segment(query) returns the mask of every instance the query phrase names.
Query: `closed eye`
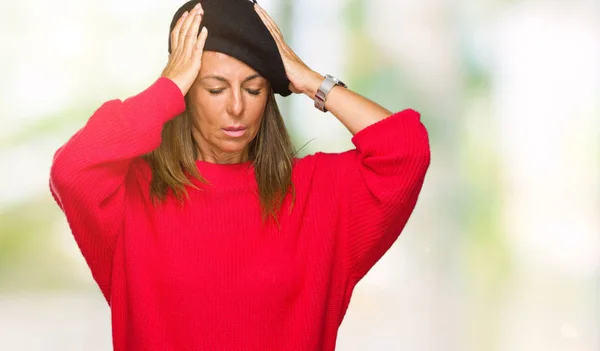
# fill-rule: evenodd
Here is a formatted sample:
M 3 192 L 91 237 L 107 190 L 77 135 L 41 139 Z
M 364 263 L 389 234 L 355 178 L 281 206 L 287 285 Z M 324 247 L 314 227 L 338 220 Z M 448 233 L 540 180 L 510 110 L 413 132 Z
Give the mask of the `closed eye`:
M 260 89 L 256 90 L 250 89 L 245 89 L 252 95 L 259 95 L 261 94 L 261 90 Z
M 225 89 L 207 89 L 207 90 L 210 94 L 217 95 L 222 93 Z M 254 95 L 259 95 L 261 94 L 261 90 L 259 89 L 256 90 L 252 89 L 245 89 L 249 94 Z

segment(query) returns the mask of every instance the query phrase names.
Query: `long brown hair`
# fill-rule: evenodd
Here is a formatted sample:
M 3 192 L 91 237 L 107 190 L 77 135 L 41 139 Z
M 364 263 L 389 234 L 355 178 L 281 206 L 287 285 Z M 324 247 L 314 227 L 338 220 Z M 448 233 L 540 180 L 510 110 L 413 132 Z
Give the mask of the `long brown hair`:
M 265 110 L 257 135 L 249 145 L 249 159 L 253 161 L 261 206 L 263 222 L 270 216 L 278 223 L 277 219 L 283 200 L 288 192 L 292 192 L 292 206 L 295 199 L 295 190 L 291 180 L 293 161 L 295 152 L 272 90 L 267 99 Z M 199 172 L 196 163 L 198 154 L 196 144 L 192 134 L 193 121 L 187 107 L 184 112 L 163 125 L 162 136 L 162 142 L 158 148 L 144 156 L 152 171 L 152 179 L 150 185 L 150 194 L 155 205 L 165 200 L 169 191 L 183 204 L 184 198 L 190 199 L 185 186 L 197 188 L 191 181 L 190 176 L 195 178 L 204 183 L 209 183 Z M 186 94 L 186 106 L 191 106 Z

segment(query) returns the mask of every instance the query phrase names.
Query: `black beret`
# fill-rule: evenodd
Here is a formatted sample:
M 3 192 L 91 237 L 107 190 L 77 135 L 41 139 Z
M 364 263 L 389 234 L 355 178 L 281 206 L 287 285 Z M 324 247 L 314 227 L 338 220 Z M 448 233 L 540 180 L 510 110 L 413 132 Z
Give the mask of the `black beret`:
M 177 21 L 185 11 L 191 11 L 196 4 L 200 1 L 204 10 L 201 26 L 206 26 L 208 30 L 208 35 L 204 50 L 220 52 L 233 57 L 243 62 L 255 70 L 269 81 L 274 92 L 283 96 L 290 96 L 289 83 L 281 57 L 275 41 L 257 13 L 254 9 L 254 2 L 247 0 L 191 0 L 182 5 L 176 12 L 170 24 L 168 51 L 171 52 L 170 34 L 175 26 Z

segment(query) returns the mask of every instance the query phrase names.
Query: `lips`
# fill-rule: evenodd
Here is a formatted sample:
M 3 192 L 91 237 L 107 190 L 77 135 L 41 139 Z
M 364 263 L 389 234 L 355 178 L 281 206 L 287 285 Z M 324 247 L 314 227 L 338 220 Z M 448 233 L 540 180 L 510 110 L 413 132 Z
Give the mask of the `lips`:
M 246 131 L 246 128 L 242 126 L 237 126 L 235 127 L 230 127 L 224 128 L 222 129 L 225 134 L 231 137 L 240 137 L 244 135 Z

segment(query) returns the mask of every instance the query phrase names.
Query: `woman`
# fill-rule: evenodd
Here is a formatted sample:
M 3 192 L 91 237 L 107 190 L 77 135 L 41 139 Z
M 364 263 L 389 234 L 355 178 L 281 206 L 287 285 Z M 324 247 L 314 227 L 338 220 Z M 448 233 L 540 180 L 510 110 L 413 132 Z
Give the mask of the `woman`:
M 285 43 L 277 26 L 264 10 L 246 0 L 203 0 L 201 7 L 197 0 L 186 3 L 176 12 L 171 25 L 168 63 L 161 76 L 148 89 L 128 99 L 107 101 L 95 112 L 83 128 L 55 153 L 49 185 L 99 286 L 111 308 L 114 350 L 334 350 L 338 330 L 354 287 L 396 240 L 415 206 L 429 162 L 428 136 L 417 112 L 406 110 L 395 114 L 346 88 L 333 78 L 326 78 L 307 67 Z M 341 153 L 320 153 L 296 159 L 273 95 L 293 93 L 309 96 L 322 111 L 328 110 L 351 131 L 356 149 Z

